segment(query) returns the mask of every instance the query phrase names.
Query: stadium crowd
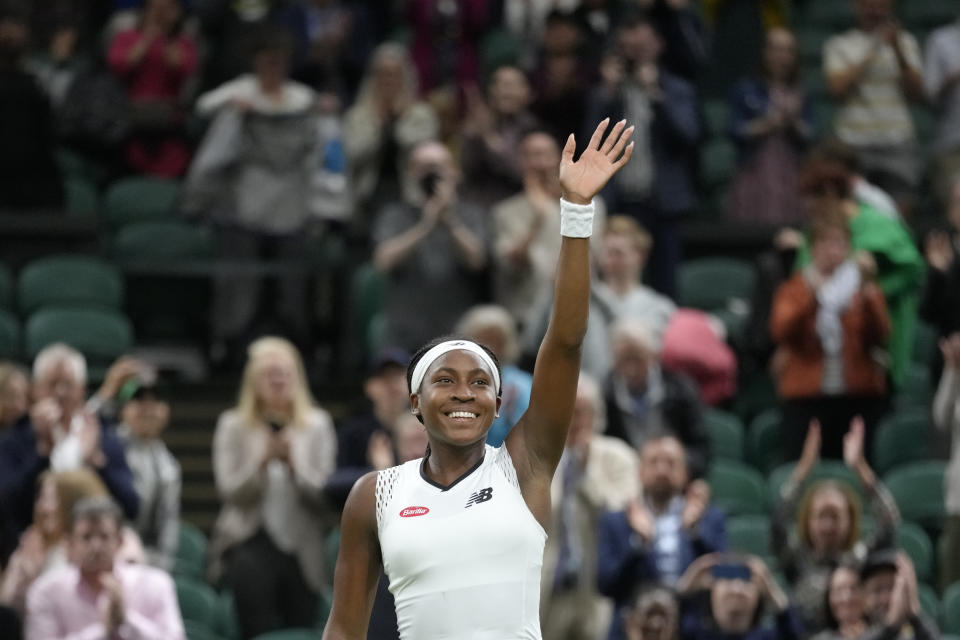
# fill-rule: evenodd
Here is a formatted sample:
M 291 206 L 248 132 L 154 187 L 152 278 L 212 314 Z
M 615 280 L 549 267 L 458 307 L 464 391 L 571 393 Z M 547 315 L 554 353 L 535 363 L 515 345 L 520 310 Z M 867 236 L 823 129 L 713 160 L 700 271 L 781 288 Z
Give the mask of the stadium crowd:
M 103 240 L 98 252 L 0 264 L 0 638 L 247 640 L 280 630 L 324 629 L 343 504 L 359 476 L 424 456 L 427 435 L 410 410 L 406 367 L 411 353 L 434 336 L 457 333 L 489 346 L 503 365 L 502 407 L 486 442 L 498 447 L 527 407 L 533 359 L 547 327 L 559 243 L 560 148 L 571 131 L 582 139 L 604 116 L 636 124 L 633 158 L 598 197 L 592 246 L 595 268 L 574 418 L 556 477 L 540 599 L 544 640 L 929 640 L 960 633 L 960 1 L 937 0 L 0 0 L 0 218 L 92 221 Z M 162 346 L 181 340 L 200 345 L 204 365 L 232 380 L 242 370 L 234 407 L 223 406 L 210 446 L 220 513 L 208 533 L 181 519 L 182 465 L 163 440 L 177 397 L 165 382 L 174 369 Z M 399 638 L 389 585 L 381 578 L 368 638 Z M 685 259 L 685 231 L 694 223 L 708 224 L 720 255 Z M 347 379 L 350 411 L 334 410 L 315 380 Z M 763 237 L 759 252 L 724 255 L 723 237 Z M 198 264 L 208 289 L 168 278 Z M 123 274 L 139 281 L 124 305 Z

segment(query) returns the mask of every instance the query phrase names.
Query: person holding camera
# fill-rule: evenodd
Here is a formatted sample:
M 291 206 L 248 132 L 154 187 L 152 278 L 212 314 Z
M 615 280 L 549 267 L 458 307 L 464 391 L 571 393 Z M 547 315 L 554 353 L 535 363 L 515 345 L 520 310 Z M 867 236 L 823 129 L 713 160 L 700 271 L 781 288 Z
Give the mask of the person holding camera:
M 484 283 L 482 279 L 487 263 L 487 230 L 483 211 L 458 199 L 457 192 L 461 177 L 450 151 L 438 141 L 427 141 L 413 148 L 404 174 L 402 202 L 388 205 L 379 213 L 374 226 L 373 264 L 389 279 L 385 303 L 386 327 L 383 343 L 400 346 L 412 352 L 435 336 L 449 332 L 466 310 L 483 300 Z
M 799 640 L 803 637 L 803 627 L 785 592 L 779 585 L 762 559 L 754 555 L 734 553 L 713 553 L 702 556 L 692 563 L 677 584 L 681 605 L 681 625 L 684 639 L 691 640 Z M 775 620 L 772 628 L 762 624 L 765 612 L 770 613 Z

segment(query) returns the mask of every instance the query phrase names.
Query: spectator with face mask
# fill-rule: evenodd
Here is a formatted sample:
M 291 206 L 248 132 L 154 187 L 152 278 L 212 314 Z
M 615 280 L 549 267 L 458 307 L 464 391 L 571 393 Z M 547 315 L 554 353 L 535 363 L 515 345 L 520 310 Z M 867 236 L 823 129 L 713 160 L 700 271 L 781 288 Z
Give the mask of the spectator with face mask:
M 677 437 L 665 432 L 649 435 L 640 449 L 640 476 L 643 496 L 630 502 L 625 510 L 607 513 L 600 520 L 598 530 L 598 583 L 600 592 L 614 600 L 616 610 L 608 637 L 612 640 L 623 639 L 623 610 L 638 587 L 657 582 L 671 586 L 677 584 L 688 567 L 700 556 L 728 548 L 724 513 L 710 505 L 710 488 L 703 479 L 690 482 L 686 449 Z
M 108 497 L 82 499 L 75 507 L 69 527 L 70 554 L 75 563 L 46 574 L 32 586 L 27 596 L 26 635 L 27 640 L 50 640 L 56 638 L 97 637 L 163 638 L 169 640 L 186 640 L 173 580 L 166 573 L 148 566 L 121 562 L 118 557 L 122 541 L 122 514 Z

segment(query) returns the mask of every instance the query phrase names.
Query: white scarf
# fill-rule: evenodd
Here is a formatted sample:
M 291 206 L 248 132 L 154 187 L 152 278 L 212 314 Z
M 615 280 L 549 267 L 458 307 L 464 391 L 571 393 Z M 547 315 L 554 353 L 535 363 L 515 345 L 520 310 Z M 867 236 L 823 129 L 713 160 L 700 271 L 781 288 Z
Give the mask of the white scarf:
M 848 259 L 835 270 L 820 287 L 816 293 L 818 304 L 816 323 L 816 329 L 825 353 L 829 355 L 838 355 L 843 347 L 843 330 L 841 316 L 850 304 L 861 285 L 861 276 L 860 271 L 853 259 Z

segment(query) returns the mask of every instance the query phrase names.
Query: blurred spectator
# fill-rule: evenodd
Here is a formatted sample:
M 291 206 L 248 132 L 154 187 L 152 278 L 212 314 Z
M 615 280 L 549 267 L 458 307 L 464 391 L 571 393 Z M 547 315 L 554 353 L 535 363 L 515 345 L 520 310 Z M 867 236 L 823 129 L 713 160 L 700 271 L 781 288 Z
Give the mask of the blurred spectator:
M 540 316 L 548 314 L 560 245 L 559 178 L 560 149 L 552 137 L 544 131 L 534 130 L 524 135 L 519 148 L 520 170 L 523 176 L 523 191 L 496 204 L 491 213 L 494 237 L 494 252 L 495 299 L 509 310 L 522 325 L 542 323 L 541 329 L 545 332 L 547 319 Z M 605 213 L 602 200 L 595 198 L 596 217 L 593 228 L 601 230 Z M 600 234 L 595 234 L 591 241 L 594 249 L 599 248 Z M 538 346 L 543 334 L 536 337 Z
M 169 422 L 170 412 L 169 404 L 158 396 L 154 381 L 148 378 L 137 378 L 126 383 L 119 393 L 120 411 L 118 433 L 125 443 L 126 459 L 133 475 L 134 486 L 139 497 L 140 507 L 135 528 L 144 545 L 150 564 L 168 571 L 172 569 L 178 542 L 180 516 L 181 476 L 180 465 L 161 438 Z
M 435 336 L 449 332 L 465 311 L 482 300 L 481 278 L 487 265 L 487 229 L 484 211 L 457 199 L 461 176 L 448 149 L 438 142 L 423 142 L 412 150 L 404 178 L 403 201 L 386 206 L 378 215 L 373 235 L 375 245 L 373 259 L 376 268 L 386 274 L 389 283 L 384 308 L 386 323 L 384 343 L 396 345 L 412 351 Z M 443 298 L 433 295 L 433 291 L 445 291 Z
M 536 128 L 537 123 L 529 108 L 532 98 L 531 88 L 525 75 L 519 68 L 512 66 L 501 66 L 492 73 L 486 87 L 486 96 L 481 96 L 475 88 L 467 91 L 467 110 L 462 129 L 461 165 L 466 179 L 464 187 L 465 196 L 483 206 L 489 206 L 512 195 L 522 188 L 527 177 L 524 167 L 522 144 L 529 132 Z M 559 162 L 559 152 L 552 172 L 556 175 Z
M 679 618 L 678 605 L 671 590 L 661 587 L 653 587 L 642 590 L 637 597 L 633 606 L 624 612 L 624 628 L 626 640 L 676 640 L 678 633 L 678 622 Z
M 939 340 L 944 362 L 943 374 L 940 380 L 933 403 L 933 421 L 935 426 L 949 435 L 951 446 L 950 462 L 944 484 L 947 517 L 944 526 L 944 538 L 946 542 L 945 557 L 941 557 L 940 582 L 944 590 L 960 578 L 960 333 L 954 333 L 950 337 Z
M 869 623 L 866 614 L 863 591 L 857 566 L 847 563 L 842 563 L 830 572 L 824 607 L 825 628 L 814 636 L 814 640 L 854 640 L 868 637 Z
M 73 471 L 46 472 L 39 478 L 37 495 L 34 505 L 33 522 L 23 533 L 5 571 L 0 589 L 0 603 L 12 607 L 22 615 L 25 611 L 27 591 L 36 579 L 48 571 L 68 565 L 68 554 L 67 541 L 72 510 L 77 502 L 84 498 L 108 495 L 106 487 L 96 474 L 85 468 Z
M 787 595 L 779 585 L 762 559 L 754 555 L 715 553 L 699 557 L 687 569 L 677 586 L 680 595 L 682 616 L 681 630 L 684 640 L 748 639 L 753 640 L 799 640 L 804 637 L 804 630 L 798 615 L 791 605 Z M 763 623 L 766 612 L 775 619 L 775 626 L 770 628 Z
M 887 349 L 889 353 L 889 372 L 895 386 L 900 385 L 910 365 L 917 317 L 918 292 L 922 279 L 923 261 L 908 228 L 901 221 L 890 218 L 855 200 L 852 178 L 842 163 L 829 159 L 826 154 L 814 152 L 805 164 L 801 178 L 801 190 L 810 221 L 821 212 L 838 208 L 846 215 L 849 225 L 851 246 L 853 251 L 872 253 L 877 269 L 877 283 L 882 291 L 890 318 L 891 332 Z M 809 239 L 796 243 L 795 237 L 793 246 L 799 247 L 798 266 L 805 267 L 810 263 Z
M 855 149 L 866 177 L 892 195 L 900 205 L 902 212 L 909 212 L 920 177 L 919 157 L 914 128 L 906 101 L 923 99 L 924 87 L 922 60 L 918 43 L 911 34 L 901 29 L 894 13 L 892 0 L 846 0 L 854 3 L 858 23 L 855 28 L 831 38 L 824 45 L 823 62 L 829 93 L 841 104 L 834 123 L 837 136 Z
M 480 305 L 470 308 L 459 321 L 455 332 L 489 348 L 496 355 L 501 366 L 501 404 L 496 418 L 487 434 L 487 444 L 498 448 L 502 445 L 508 433 L 527 410 L 532 383 L 532 375 L 516 366 L 520 353 L 516 322 L 507 309 L 496 305 Z
M 199 0 L 194 3 L 194 12 L 201 21 L 204 42 L 209 43 L 209 51 L 204 55 L 203 84 L 204 89 L 216 87 L 246 72 L 250 65 L 250 43 L 255 42 L 260 32 L 270 25 L 279 22 L 288 3 L 283 0 L 243 0 L 239 2 L 231 0 Z
M 602 395 L 596 382 L 586 374 L 581 374 L 565 449 L 552 484 L 553 519 L 545 551 L 542 585 L 543 636 L 547 638 L 587 640 L 601 638 L 610 625 L 612 611 L 610 601 L 597 595 L 597 523 L 606 512 L 623 510 L 640 494 L 637 453 L 620 440 L 601 435 L 605 418 Z
M 957 257 L 960 246 L 960 177 L 954 184 L 945 218 L 948 227 L 944 230 L 932 232 L 926 237 L 924 251 L 927 265 L 926 278 L 919 310 L 921 318 L 935 328 L 940 339 L 945 338 L 960 330 L 960 299 L 951 293 L 960 290 L 960 261 Z M 919 357 L 931 357 L 931 379 L 936 380 L 940 374 L 943 366 L 942 353 L 938 350 L 932 354 L 918 354 Z
M 295 77 L 318 91 L 333 92 L 344 100 L 352 100 L 355 93 L 368 57 L 373 47 L 373 27 L 367 8 L 342 0 L 309 0 L 287 8 L 285 21 L 293 26 L 299 41 L 299 50 L 295 66 Z
M 303 349 L 309 348 L 311 321 L 307 274 L 303 265 L 311 248 L 307 231 L 310 220 L 311 187 L 317 166 L 317 133 L 316 96 L 310 88 L 289 80 L 291 45 L 289 34 L 280 29 L 263 30 L 254 46 L 253 74 L 245 74 L 199 97 L 196 109 L 201 116 L 216 116 L 191 167 L 185 188 L 183 207 L 188 213 L 212 217 L 219 225 L 221 257 L 230 260 L 253 260 L 272 259 L 284 262 L 292 270 L 271 281 L 273 296 L 268 296 L 263 276 L 231 273 L 216 276 L 212 308 L 212 358 L 222 362 L 228 354 L 235 353 L 257 332 L 254 325 L 266 316 L 269 328 L 279 324 Z
M 137 517 L 138 501 L 130 470 L 126 462 L 122 443 L 111 428 L 90 411 L 102 404 L 100 399 L 112 397 L 127 373 L 125 361 L 120 361 L 109 370 L 99 392 L 84 407 L 84 397 L 87 380 L 86 362 L 82 354 L 65 344 L 57 343 L 46 347 L 37 354 L 33 367 L 33 391 L 35 403 L 29 413 L 0 437 L 0 517 L 9 541 L 17 540 L 32 520 L 33 504 L 39 476 L 47 469 L 62 471 L 90 468 L 97 473 L 115 499 L 119 501 L 127 518 Z
M 318 591 L 324 586 L 324 533 L 328 527 L 323 490 L 336 462 L 336 437 L 329 413 L 315 405 L 309 391 L 301 358 L 293 345 L 282 338 L 264 337 L 251 344 L 237 406 L 220 415 L 214 436 L 214 472 L 218 491 L 224 503 L 211 540 L 212 579 L 221 578 L 234 597 L 244 640 L 272 630 L 289 627 L 310 627 L 314 623 Z
M 790 224 L 800 220 L 801 210 L 798 192 L 798 179 L 801 156 L 814 133 L 810 100 L 801 83 L 796 37 L 786 28 L 773 28 L 766 33 L 760 76 L 739 80 L 730 93 L 731 118 L 730 134 L 738 145 L 740 166 L 731 187 L 727 209 L 727 218 L 751 223 Z
M 0 362 L 0 433 L 15 424 L 26 415 L 29 407 L 29 401 L 30 389 L 26 371 L 16 363 L 10 362 Z
M 830 572 L 846 555 L 862 561 L 870 551 L 892 544 L 900 515 L 890 493 L 869 467 L 864 455 L 864 429 L 862 420 L 856 419 L 844 439 L 844 462 L 859 478 L 863 494 L 868 500 L 875 527 L 872 533 L 862 539 L 862 516 L 859 496 L 847 483 L 827 480 L 815 483 L 802 493 L 805 482 L 820 458 L 821 434 L 819 425 L 811 425 L 802 454 L 792 473 L 780 490 L 780 500 L 771 519 L 771 548 L 777 553 L 780 565 L 793 589 L 793 596 L 808 630 L 822 629 L 828 618 L 824 605 Z M 795 532 L 788 532 L 788 526 L 796 522 Z
M 4 140 L 0 154 L 0 209 L 59 207 L 64 199 L 61 177 L 53 156 L 55 140 L 53 123 L 49 101 L 31 75 L 23 69 L 24 59 L 30 36 L 25 15 L 0 7 L 0 115 L 0 139 Z
M 663 64 L 667 70 L 694 82 L 709 61 L 710 55 L 708 37 L 702 21 L 697 3 L 691 0 L 637 0 L 636 5 L 647 13 L 664 41 Z
M 93 497 L 79 501 L 73 511 L 70 527 L 70 555 L 75 563 L 52 571 L 41 577 L 31 588 L 27 596 L 26 635 L 27 640 L 49 640 L 55 638 L 162 638 L 172 640 L 186 640 L 173 580 L 164 572 L 148 566 L 121 562 L 118 556 L 122 541 L 122 516 L 118 507 L 107 497 Z
M 684 375 L 664 369 L 658 361 L 659 343 L 648 326 L 641 321 L 627 318 L 620 321 L 612 328 L 611 341 L 615 367 L 604 389 L 607 412 L 606 434 L 624 440 L 639 450 L 648 438 L 665 429 L 675 434 L 683 444 L 686 459 L 684 472 L 689 471 L 690 478 L 701 478 L 705 473 L 710 460 L 710 444 L 703 421 L 703 410 L 696 386 Z
M 520 47 L 520 52 L 518 59 L 520 68 L 529 70 L 535 65 L 538 45 L 542 42 L 547 24 L 551 16 L 561 12 L 568 14 L 579 4 L 579 0 L 503 0 L 503 24 L 514 36 Z
M 924 58 L 924 81 L 927 99 L 934 108 L 938 121 L 933 140 L 933 153 L 932 182 L 940 203 L 945 204 L 949 202 L 952 190 L 960 174 L 960 43 L 960 22 L 954 21 L 935 30 L 927 37 Z
M 679 309 L 672 316 L 662 337 L 659 361 L 664 368 L 687 376 L 694 382 L 703 403 L 710 406 L 718 406 L 729 400 L 735 395 L 737 388 L 738 365 L 736 356 L 732 348 L 728 346 L 726 328 L 716 317 L 696 309 Z
M 372 470 L 382 470 L 398 464 L 399 452 L 397 425 L 401 417 L 410 412 L 410 402 L 405 371 L 411 355 L 406 350 L 396 347 L 388 347 L 379 351 L 373 359 L 363 385 L 364 403 L 362 407 L 347 418 L 339 427 L 337 436 L 338 444 L 336 471 L 328 481 L 326 491 L 332 502 L 341 510 L 354 483 L 363 475 Z
M 184 88 L 196 65 L 196 46 L 192 38 L 183 31 L 183 8 L 180 0 L 145 0 L 137 28 L 118 33 L 110 44 L 108 56 L 109 66 L 125 85 L 133 116 L 132 138 L 127 142 L 126 157 L 128 165 L 136 172 L 165 177 L 177 177 L 184 173 L 188 165 L 190 153 L 185 137 L 183 118 L 179 104 Z
M 536 98 L 532 110 L 545 128 L 551 133 L 558 144 L 563 144 L 570 132 L 580 130 L 586 117 L 587 99 L 587 81 L 590 69 L 586 61 L 582 59 L 582 35 L 576 22 L 569 14 L 554 10 L 547 15 L 542 37 L 539 42 L 538 62 L 534 77 L 534 91 Z
M 436 138 L 439 133 L 439 122 L 433 108 L 417 99 L 418 83 L 416 72 L 408 54 L 402 46 L 394 43 L 386 43 L 377 47 L 372 55 L 354 104 L 345 114 L 344 127 L 344 145 L 352 174 L 351 179 L 355 192 L 359 228 L 373 220 L 374 212 L 385 203 L 394 201 L 401 195 L 402 169 L 412 150 L 417 144 Z
M 590 98 L 587 121 L 610 117 L 611 123 L 623 118 L 636 127 L 632 140 L 635 144 L 632 159 L 605 188 L 603 194 L 611 210 L 625 213 L 635 218 L 652 234 L 654 243 L 649 262 L 653 287 L 671 297 L 675 289 L 675 271 L 681 259 L 681 248 L 677 220 L 696 206 L 692 170 L 696 164 L 698 144 L 703 133 L 696 91 L 691 84 L 663 69 L 660 59 L 662 41 L 651 23 L 643 18 L 621 21 L 616 30 L 617 49 L 603 59 L 601 70 L 602 82 L 593 91 Z
M 884 637 L 899 640 L 939 640 L 940 634 L 935 623 L 929 619 L 923 611 L 918 598 L 918 585 L 914 567 L 908 556 L 902 551 L 887 549 L 875 552 L 868 556 L 861 570 L 861 579 L 865 596 L 867 614 L 872 624 L 882 628 Z
M 623 638 L 623 610 L 637 587 L 653 582 L 674 585 L 698 556 L 727 549 L 727 540 L 724 513 L 709 505 L 710 489 L 704 480 L 690 481 L 687 465 L 687 454 L 682 443 L 674 436 L 662 432 L 648 437 L 640 450 L 640 474 L 643 496 L 629 504 L 625 510 L 608 513 L 601 518 L 598 531 L 598 581 L 600 592 L 614 599 L 616 610 L 608 637 L 612 640 Z
M 34 75 L 46 94 L 54 111 L 62 108 L 71 85 L 80 74 L 89 71 L 93 61 L 79 47 L 80 30 L 76 22 L 62 19 L 58 21 L 44 48 L 37 51 L 26 61 L 26 67 Z
M 405 21 L 411 32 L 410 52 L 420 78 L 420 88 L 423 94 L 442 87 L 455 87 L 461 98 L 467 86 L 476 86 L 480 71 L 479 47 L 482 37 L 491 25 L 494 3 L 489 0 L 408 0 L 405 4 Z
M 817 150 L 825 159 L 840 163 L 849 175 L 852 187 L 852 198 L 862 207 L 869 207 L 877 213 L 894 220 L 902 220 L 896 202 L 882 189 L 868 181 L 861 173 L 860 163 L 853 148 L 838 139 L 833 137 L 820 144 Z
M 853 416 L 862 416 L 866 423 L 868 445 L 877 422 L 884 412 L 884 397 L 887 387 L 884 367 L 876 361 L 874 352 L 884 346 L 890 334 L 890 324 L 883 295 L 876 283 L 876 265 L 869 253 L 851 254 L 851 231 L 844 213 L 834 209 L 821 212 L 809 227 L 811 263 L 779 287 L 775 296 L 771 318 L 771 334 L 779 346 L 773 366 L 782 403 L 783 439 L 788 457 L 795 458 L 801 452 L 808 424 L 815 418 L 823 426 L 824 456 L 831 458 L 841 458 L 843 435 Z

